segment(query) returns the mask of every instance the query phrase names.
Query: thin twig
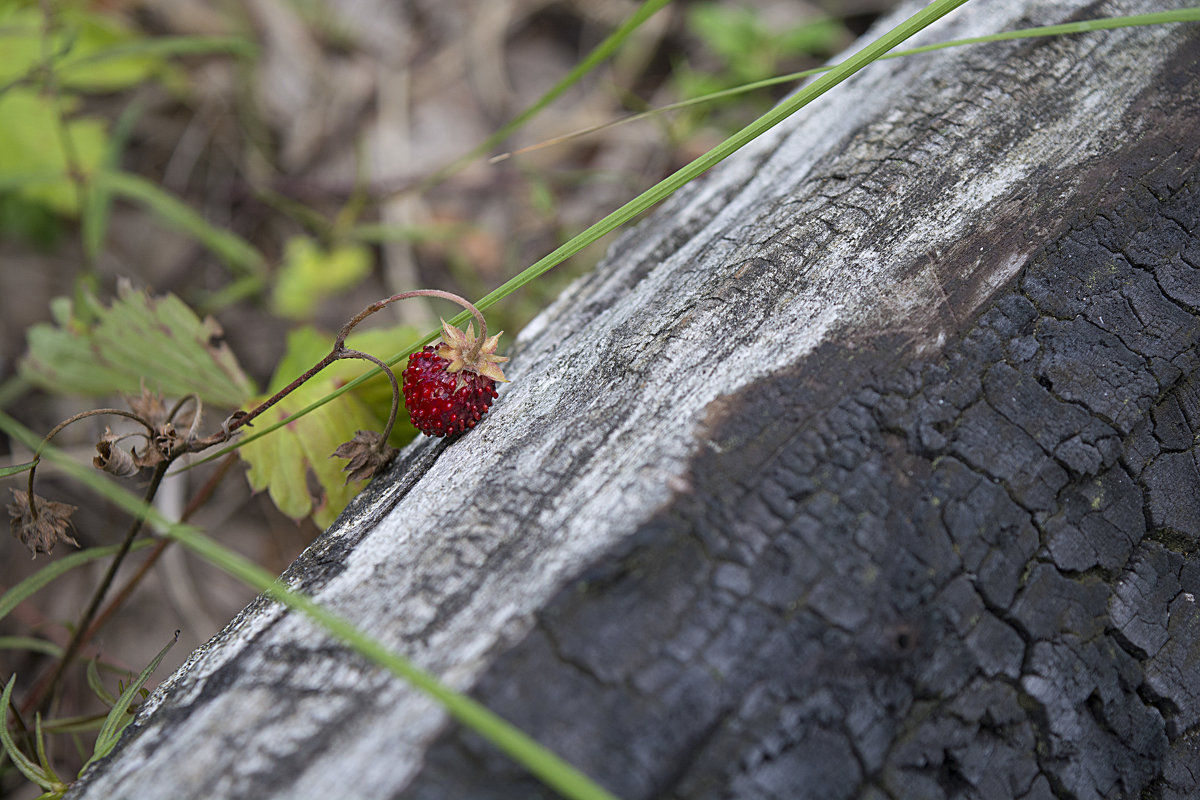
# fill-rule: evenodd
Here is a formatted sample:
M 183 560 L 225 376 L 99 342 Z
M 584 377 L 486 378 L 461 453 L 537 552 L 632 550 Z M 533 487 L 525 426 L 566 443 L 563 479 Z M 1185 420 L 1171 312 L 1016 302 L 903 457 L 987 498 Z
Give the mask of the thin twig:
M 445 291 L 424 289 L 399 293 L 370 305 L 353 318 L 343 327 L 336 340 L 335 349 L 343 345 L 351 330 L 367 317 L 396 301 L 416 297 L 435 297 L 452 301 L 461 306 L 470 312 L 480 327 L 480 333 L 475 345 L 468 354 L 470 360 L 477 358 L 482 345 L 487 338 L 487 328 L 486 321 L 481 312 L 471 303 L 458 295 Z
M 37 519 L 37 510 L 34 500 L 34 480 L 37 466 L 40 462 L 41 453 L 54 437 L 69 425 L 84 418 L 100 415 L 115 415 L 124 417 L 137 421 L 147 429 L 149 438 L 153 438 L 154 430 L 150 423 L 141 417 L 131 412 L 120 409 L 110 408 L 103 408 L 82 412 L 74 415 L 56 425 L 42 440 L 34 454 L 28 476 L 27 491 L 32 517 Z
M 364 359 L 378 366 L 389 379 L 392 390 L 392 402 L 389 416 L 381 437 L 381 447 L 385 445 L 391 433 L 397 416 L 400 399 L 400 389 L 394 374 L 387 364 L 375 356 L 355 350 L 343 349 L 342 358 L 351 358 Z
M 198 440 L 193 448 L 188 448 L 192 453 L 228 438 L 227 434 L 239 428 L 250 424 L 253 420 L 266 411 L 340 357 L 339 352 L 335 349 L 287 386 L 277 392 L 271 397 L 252 410 L 233 419 L 228 426 L 228 431 L 220 432 L 214 436 L 220 436 L 224 434 L 224 438 L 213 441 L 214 437 L 203 440 Z
M 135 517 L 107 571 L 94 592 L 86 610 L 75 625 L 74 632 L 50 677 L 39 682 L 23 706 L 27 709 L 35 708 L 44 712 L 54 703 L 60 690 L 63 674 L 81 647 L 86 633 L 134 540 L 144 524 L 144 516 Z M 156 466 L 144 497 L 146 503 L 152 502 L 170 462 L 164 460 Z
M 163 537 L 155 545 L 134 575 L 130 577 L 99 613 L 83 635 L 81 645 L 85 645 L 126 601 L 173 540 Z M 180 516 L 180 522 L 186 522 L 209 498 L 236 462 L 236 454 L 229 454 L 220 464 L 217 469 L 191 499 Z

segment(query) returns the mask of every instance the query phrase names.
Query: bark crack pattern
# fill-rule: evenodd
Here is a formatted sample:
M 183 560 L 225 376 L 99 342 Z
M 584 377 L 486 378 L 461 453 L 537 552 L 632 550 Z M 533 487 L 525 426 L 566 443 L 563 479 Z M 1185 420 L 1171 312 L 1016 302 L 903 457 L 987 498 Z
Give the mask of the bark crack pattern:
M 674 502 L 548 603 L 533 633 L 498 659 L 475 689 L 479 698 L 626 798 L 1184 798 L 1193 790 L 1200 715 L 1200 637 L 1200 346 L 1200 183 L 1193 158 L 1131 157 L 1123 193 L 1084 211 L 934 357 L 896 358 L 905 338 L 887 333 L 870 346 L 825 345 L 792 372 L 765 379 L 728 406 Z M 405 797 L 466 796 L 485 798 L 551 796 L 470 734 L 453 729 L 435 746 Z

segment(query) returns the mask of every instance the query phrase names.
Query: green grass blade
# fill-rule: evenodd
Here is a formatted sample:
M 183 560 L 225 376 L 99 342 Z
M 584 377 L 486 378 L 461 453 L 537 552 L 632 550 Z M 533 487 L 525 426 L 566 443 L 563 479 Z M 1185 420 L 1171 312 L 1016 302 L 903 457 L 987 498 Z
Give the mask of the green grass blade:
M 464 223 L 444 224 L 435 224 L 420 226 L 409 226 L 380 223 L 367 223 L 352 227 L 340 234 L 340 238 L 346 240 L 373 243 L 396 242 L 409 242 L 422 243 L 443 241 L 459 237 L 474 229 L 473 225 Z
M 936 0 L 916 14 L 828 71 L 815 81 L 720 144 L 583 231 L 474 304 L 482 311 L 503 299 L 604 236 L 643 213 L 816 98 L 880 57 L 898 44 L 965 3 L 968 0 Z M 255 431 L 209 456 L 192 463 L 193 467 L 220 457 L 283 426 L 321 406 L 374 376 L 379 370 L 374 368 L 285 419 Z M 394 365 L 413 351 L 436 338 L 440 332 L 433 331 L 385 361 L 388 365 Z M 462 325 L 470 315 L 463 311 L 450 320 L 451 324 Z
M 11 588 L 0 597 L 0 619 L 4 618 L 21 602 L 66 572 L 96 560 L 115 555 L 120 549 L 120 545 L 113 545 L 82 550 L 52 561 Z M 143 540 L 134 543 L 131 550 L 137 550 L 152 544 L 152 540 Z
M 1133 27 L 1200 21 L 1200 7 L 1191 7 L 1178 10 L 1086 20 L 1003 32 L 983 36 L 960 39 L 918 47 L 888 55 L 886 58 L 895 58 L 964 45 L 1061 35 L 1078 34 L 1096 31 Z
M 46 753 L 41 713 L 39 711 L 35 716 L 35 744 L 39 763 L 42 770 L 49 780 L 58 786 L 62 783 L 55 772 Z M 52 793 L 57 788 L 57 786 L 46 787 Z
M 246 58 L 254 57 L 258 52 L 257 44 L 247 39 L 235 36 L 166 36 L 129 41 L 77 57 L 69 57 L 61 64 L 61 68 L 70 68 L 133 56 L 160 58 L 195 55 L 229 54 Z
M 12 675 L 6 685 L 0 698 L 0 711 L 3 715 L 0 726 L 0 743 L 8 757 L 22 774 L 29 780 L 44 789 L 50 789 L 53 783 L 49 776 L 33 761 L 20 751 L 8 730 L 7 722 L 13 688 L 17 676 Z
M 0 649 L 7 650 L 17 650 L 40 653 L 56 657 L 61 657 L 64 648 L 54 643 L 46 640 L 33 637 L 13 636 L 0 636 Z
M 124 691 L 113 706 L 106 718 L 97 737 L 93 756 L 84 764 L 81 773 L 96 761 L 108 755 L 116 745 L 121 733 L 131 720 L 126 714 L 135 696 L 159 665 L 166 654 L 178 640 L 179 631 L 176 631 L 173 639 L 164 646 L 150 663 Z
M 1200 6 L 1172 11 L 1098 19 L 1015 30 L 982 36 L 951 40 L 945 42 L 889 52 L 879 60 L 899 58 L 965 45 L 1051 36 L 1076 34 L 1129 27 L 1200 21 Z M 597 125 L 567 133 L 542 143 L 498 156 L 492 161 L 501 160 L 545 147 L 573 140 L 672 111 L 680 110 L 786 83 L 791 83 L 832 70 L 834 66 L 822 66 L 764 79 L 650 109 Z
M 96 173 L 94 179 L 99 187 L 142 204 L 169 226 L 196 238 L 235 271 L 261 277 L 266 271 L 266 260 L 250 243 L 238 236 L 210 224 L 198 213 L 166 191 L 139 176 L 119 171 L 103 170 Z
M 49 720 L 43 723 L 43 728 L 47 733 L 56 734 L 82 733 L 96 731 L 102 726 L 105 716 L 93 714 L 59 718 Z
M 6 467 L 0 468 L 0 478 L 7 477 L 25 472 L 31 469 L 36 463 L 35 461 L 31 461 Z

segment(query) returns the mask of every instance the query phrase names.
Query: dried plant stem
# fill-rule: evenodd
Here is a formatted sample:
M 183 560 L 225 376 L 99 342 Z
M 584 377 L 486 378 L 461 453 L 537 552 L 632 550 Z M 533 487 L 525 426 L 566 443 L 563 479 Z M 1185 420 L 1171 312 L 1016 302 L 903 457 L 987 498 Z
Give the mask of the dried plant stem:
M 473 360 L 478 357 L 479 351 L 487 337 L 487 328 L 486 321 L 481 312 L 470 302 L 458 295 L 449 292 L 438 290 L 414 290 L 393 295 L 390 297 L 372 304 L 366 308 L 348 322 L 339 333 L 335 347 L 342 345 L 352 329 L 369 316 L 394 302 L 414 297 L 434 297 L 449 300 L 458 304 L 471 313 L 480 328 L 480 333 L 475 345 L 468 354 L 469 358 Z
M 37 516 L 37 509 L 34 503 L 34 480 L 37 466 L 40 462 L 42 450 L 46 447 L 55 436 L 69 425 L 84 418 L 100 415 L 115 415 L 125 417 L 136 421 L 146 428 L 149 437 L 153 437 L 154 433 L 153 427 L 146 420 L 134 413 L 120 409 L 110 408 L 103 408 L 86 411 L 72 416 L 56 425 L 43 439 L 34 454 L 33 465 L 29 471 L 27 489 L 31 513 L 36 520 Z
M 289 394 L 294 391 L 340 357 L 337 347 L 308 370 L 285 387 L 277 392 L 265 401 L 250 411 L 238 416 L 229 423 L 227 431 L 220 432 L 217 436 L 224 436 L 212 442 L 213 437 L 197 443 L 193 451 L 204 449 L 217 441 L 224 441 L 232 431 L 250 424 L 256 418 L 276 404 Z
M 135 574 L 131 576 L 95 617 L 81 638 L 81 647 L 86 645 L 99 630 L 124 603 L 144 578 L 173 540 L 162 537 L 139 566 Z M 236 462 L 236 454 L 229 454 L 220 464 L 216 470 L 190 500 L 180 517 L 180 522 L 186 522 L 199 507 L 210 498 L 217 486 L 228 474 Z
M 114 579 L 117 572 L 144 523 L 143 517 L 139 516 L 134 518 L 121 544 L 121 548 L 114 556 L 107 571 L 94 592 L 85 611 L 76 623 L 73 634 L 51 674 L 34 688 L 25 704 L 26 709 L 33 708 L 45 712 L 52 706 L 60 691 L 62 678 L 67 668 L 82 646 L 98 609 Z M 145 502 L 151 503 L 169 466 L 170 461 L 163 461 L 156 466 L 144 496 Z
M 385 446 L 393 428 L 397 416 L 400 400 L 400 390 L 399 385 L 394 374 L 387 364 L 377 357 L 358 351 L 343 348 L 342 358 L 353 358 L 366 360 L 378 366 L 389 379 L 392 390 L 392 403 L 388 419 L 382 432 L 381 441 L 381 446 Z

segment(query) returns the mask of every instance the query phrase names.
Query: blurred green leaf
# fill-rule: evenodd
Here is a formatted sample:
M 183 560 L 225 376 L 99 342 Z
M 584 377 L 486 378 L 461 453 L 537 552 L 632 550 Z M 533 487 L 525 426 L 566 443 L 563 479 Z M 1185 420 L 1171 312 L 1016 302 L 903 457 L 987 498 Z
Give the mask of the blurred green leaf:
M 38 202 L 67 217 L 78 214 L 78 194 L 68 175 L 68 165 L 60 142 L 59 113 L 54 106 L 54 100 L 31 89 L 13 88 L 0 96 L 0 176 L 37 176 L 56 175 L 54 179 L 31 180 L 15 190 L 20 196 Z M 65 120 L 66 135 L 70 137 L 80 169 L 86 174 L 93 172 L 101 161 L 106 145 L 105 125 L 99 120 L 85 117 Z
M 67 324 L 37 324 L 28 333 L 29 351 L 20 366 L 23 376 L 49 391 L 84 395 L 137 394 L 144 380 L 147 387 L 177 398 L 194 392 L 206 402 L 225 408 L 237 408 L 254 393 L 253 384 L 240 368 L 234 355 L 219 338 L 222 332 L 213 318 L 201 319 L 173 294 L 155 298 L 122 284 L 117 300 L 107 307 L 87 297 L 88 309 L 77 309 Z
M 298 520 L 310 515 L 319 526 L 327 528 L 364 483 L 345 484 L 344 460 L 330 457 L 338 445 L 351 440 L 358 430 L 382 430 L 391 405 L 391 385 L 381 373 L 313 412 L 239 448 L 240 455 L 249 465 L 248 480 L 255 491 L 266 490 L 280 511 Z M 265 423 L 276 423 L 362 374 L 371 367 L 362 360 L 342 360 L 335 362 L 258 418 Z M 267 396 L 288 384 L 330 352 L 334 336 L 311 327 L 303 327 L 289 333 L 286 354 L 277 367 Z M 387 329 L 366 331 L 351 337 L 347 343 L 351 348 L 370 353 L 389 352 L 418 334 L 412 326 L 399 326 Z M 401 407 L 391 442 L 399 446 L 416 435 Z
M 134 86 L 162 72 L 167 65 L 161 57 L 153 53 L 120 50 L 121 46 L 137 41 L 140 35 L 121 24 L 118 17 L 82 12 L 72 12 L 64 9 L 62 37 L 70 37 L 74 44 L 57 68 L 59 82 L 64 88 L 96 92 L 114 91 Z M 98 58 L 93 56 L 110 52 L 110 57 Z
M 87 185 L 82 212 L 82 237 L 85 254 L 94 262 L 99 256 L 107 234 L 111 205 L 111 194 L 100 182 L 92 181 Z M 116 169 L 135 122 L 141 113 L 143 104 L 136 99 L 126 107 L 118 119 L 108 140 L 102 159 L 104 170 Z
M 292 237 L 286 244 L 282 265 L 276 280 L 272 303 L 275 313 L 290 319 L 301 320 L 310 318 L 315 310 L 331 295 L 353 288 L 369 274 L 371 267 L 371 253 L 366 246 L 359 244 L 341 244 L 326 252 L 309 237 Z
M 760 47 L 768 37 L 755 11 L 745 7 L 732 7 L 711 2 L 694 5 L 688 12 L 687 24 L 714 52 L 729 64 L 743 59 Z
M 62 88 L 96 92 L 110 92 L 130 87 L 162 73 L 169 66 L 158 49 L 136 46 L 146 38 L 141 33 L 128 27 L 118 15 L 91 12 L 85 8 L 59 3 L 54 10 L 54 28 L 47 37 L 44 14 L 37 7 L 26 4 L 2 3 L 0 7 L 0 27 L 5 32 L 0 37 L 0 82 L 14 81 L 33 76 L 49 54 L 55 68 L 58 83 Z
M 83 91 L 111 91 L 129 87 L 153 78 L 180 78 L 173 65 L 165 59 L 176 56 L 224 53 L 244 57 L 253 56 L 257 51 L 255 44 L 241 37 L 223 36 L 187 36 L 147 38 L 136 33 L 104 27 L 111 19 L 94 20 L 90 23 L 99 29 L 88 47 L 75 48 L 63 60 L 58 71 L 65 85 Z
M 823 56 L 832 52 L 844 43 L 851 33 L 841 21 L 833 19 L 824 19 L 811 22 L 780 34 L 778 39 L 782 52 L 789 55 L 796 54 Z

